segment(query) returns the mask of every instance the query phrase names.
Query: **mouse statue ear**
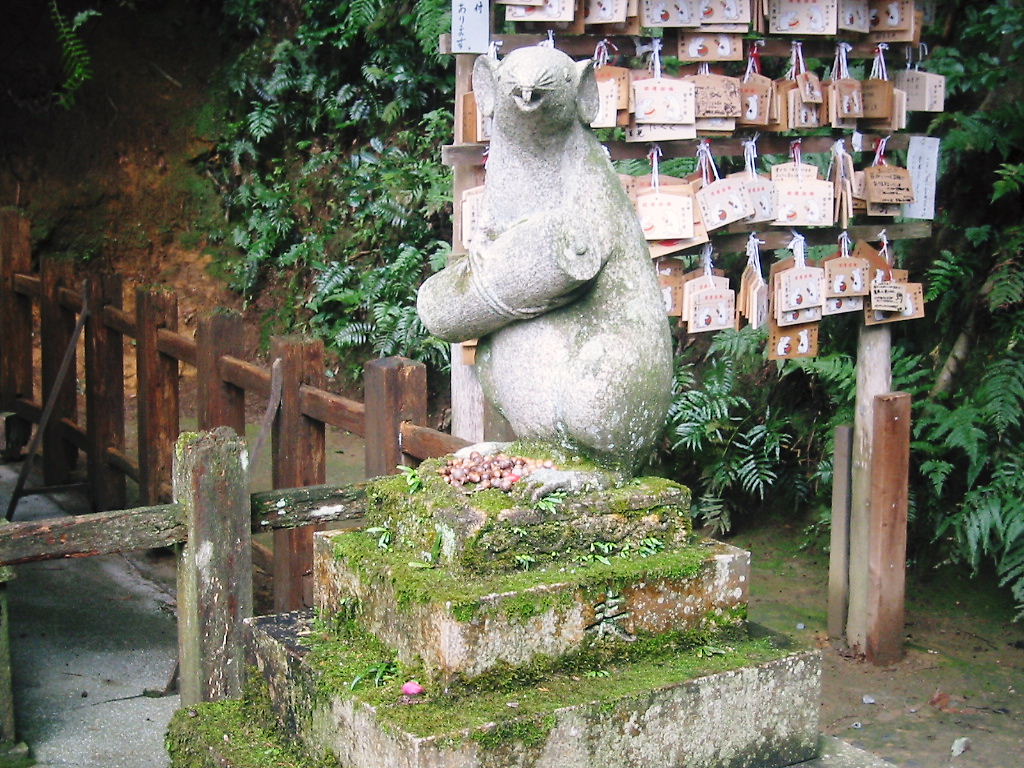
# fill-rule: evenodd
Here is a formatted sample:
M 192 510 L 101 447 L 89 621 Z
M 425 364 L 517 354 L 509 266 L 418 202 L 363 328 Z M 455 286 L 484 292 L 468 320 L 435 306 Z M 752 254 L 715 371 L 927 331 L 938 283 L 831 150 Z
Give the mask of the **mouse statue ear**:
M 497 72 L 498 62 L 488 55 L 477 56 L 473 69 L 472 78 L 472 85 L 476 100 L 478 109 L 484 117 L 491 117 L 494 111 L 497 83 Z
M 595 72 L 594 63 L 591 59 L 576 63 L 578 76 L 577 105 L 578 113 L 582 122 L 589 126 L 597 116 L 600 104 L 599 92 Z

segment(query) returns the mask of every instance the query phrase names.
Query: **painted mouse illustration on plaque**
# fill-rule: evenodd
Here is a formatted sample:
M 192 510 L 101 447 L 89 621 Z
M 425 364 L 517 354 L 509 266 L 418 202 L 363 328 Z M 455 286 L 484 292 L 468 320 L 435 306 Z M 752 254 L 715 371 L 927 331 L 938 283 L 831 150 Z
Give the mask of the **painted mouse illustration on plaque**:
M 636 212 L 603 149 L 588 128 L 599 103 L 592 61 L 578 63 L 553 48 L 533 47 L 514 50 L 499 62 L 487 55 L 477 58 L 472 83 L 481 109 L 494 117 L 481 217 L 481 230 L 468 252 L 425 281 L 418 294 L 418 314 L 431 333 L 451 343 L 479 337 L 476 365 L 483 391 L 521 439 L 542 440 L 596 457 L 626 474 L 634 472 L 650 452 L 662 430 L 671 397 L 672 363 L 670 335 L 660 286 Z

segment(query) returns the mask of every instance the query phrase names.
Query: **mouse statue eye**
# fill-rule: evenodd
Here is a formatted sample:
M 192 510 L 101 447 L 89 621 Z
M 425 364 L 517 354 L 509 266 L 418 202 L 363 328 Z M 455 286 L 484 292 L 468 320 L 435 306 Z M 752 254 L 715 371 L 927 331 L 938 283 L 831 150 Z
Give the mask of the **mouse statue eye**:
M 564 75 L 564 80 L 567 84 L 568 83 L 572 81 L 572 74 L 569 72 L 565 72 Z

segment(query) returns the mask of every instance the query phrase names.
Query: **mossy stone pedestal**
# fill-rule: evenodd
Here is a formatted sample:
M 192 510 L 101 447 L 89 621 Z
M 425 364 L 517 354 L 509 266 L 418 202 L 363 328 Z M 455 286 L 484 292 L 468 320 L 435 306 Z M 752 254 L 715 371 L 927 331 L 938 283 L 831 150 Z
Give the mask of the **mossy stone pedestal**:
M 537 505 L 522 494 L 464 494 L 441 481 L 437 462 L 425 462 L 416 476 L 380 479 L 370 491 L 367 530 L 317 534 L 314 563 L 316 612 L 260 618 L 250 622 L 252 652 L 265 678 L 277 716 L 310 755 L 347 768 L 561 768 L 655 766 L 777 768 L 816 756 L 820 661 L 816 651 L 789 649 L 783 639 L 749 632 L 745 621 L 750 555 L 733 547 L 693 537 L 690 526 L 688 489 L 659 479 L 636 479 L 619 488 Z M 420 696 L 402 695 L 401 684 L 416 678 L 427 690 Z

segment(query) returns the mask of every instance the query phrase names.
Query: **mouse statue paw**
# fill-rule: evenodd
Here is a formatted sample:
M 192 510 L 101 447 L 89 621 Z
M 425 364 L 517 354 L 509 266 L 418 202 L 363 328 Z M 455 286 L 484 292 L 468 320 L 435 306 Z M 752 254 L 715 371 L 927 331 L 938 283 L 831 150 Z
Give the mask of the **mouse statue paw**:
M 616 473 L 603 471 L 562 470 L 550 468 L 537 469 L 524 480 L 531 499 L 536 502 L 553 493 L 560 492 L 575 494 L 609 489 L 622 482 L 622 477 Z

